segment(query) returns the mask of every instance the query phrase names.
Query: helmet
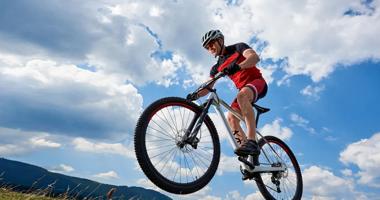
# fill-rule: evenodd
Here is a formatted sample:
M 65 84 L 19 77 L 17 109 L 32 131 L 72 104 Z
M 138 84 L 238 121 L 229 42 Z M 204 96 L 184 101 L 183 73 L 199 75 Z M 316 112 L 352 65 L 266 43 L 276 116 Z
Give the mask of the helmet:
M 224 39 L 224 36 L 220 30 L 211 30 L 206 33 L 205 34 L 202 38 L 202 44 L 205 49 L 207 45 L 211 40 L 212 40 L 220 38 Z

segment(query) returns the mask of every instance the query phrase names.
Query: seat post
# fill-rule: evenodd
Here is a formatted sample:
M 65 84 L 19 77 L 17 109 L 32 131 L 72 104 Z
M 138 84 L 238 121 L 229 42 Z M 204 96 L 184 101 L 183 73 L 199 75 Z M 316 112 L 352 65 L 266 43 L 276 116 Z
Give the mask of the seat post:
M 258 111 L 257 110 L 256 119 L 256 123 L 255 121 L 256 125 L 256 129 L 258 124 L 259 118 L 261 113 Z
M 256 118 L 256 127 L 257 127 L 260 115 L 269 111 L 271 110 L 268 108 L 261 107 L 253 103 L 252 104 L 252 105 L 255 109 L 257 111 Z

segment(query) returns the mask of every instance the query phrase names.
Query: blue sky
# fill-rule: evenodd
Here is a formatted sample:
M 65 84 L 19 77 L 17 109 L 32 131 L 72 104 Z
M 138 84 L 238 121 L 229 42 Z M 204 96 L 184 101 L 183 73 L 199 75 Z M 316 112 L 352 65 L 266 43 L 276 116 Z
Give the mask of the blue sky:
M 334 1 L 281 1 L 274 0 L 260 1 L 225 1 L 219 0 L 205 1 L 99 1 L 25 1 L 1 1 L 0 6 L 0 135 L 0 156 L 41 166 L 53 171 L 118 185 L 140 186 L 162 191 L 149 182 L 140 169 L 135 158 L 132 141 L 135 124 L 142 110 L 153 101 L 166 96 L 185 96 L 208 78 L 209 69 L 216 60 L 201 47 L 200 39 L 207 30 L 217 28 L 224 32 L 227 44 L 246 42 L 260 54 L 261 61 L 258 65 L 269 84 L 268 95 L 258 103 L 272 109 L 262 117 L 258 128 L 264 133 L 275 135 L 285 140 L 296 154 L 302 169 L 304 181 L 304 199 L 379 199 L 380 173 L 377 169 L 380 164 L 380 127 L 378 120 L 380 95 L 378 91 L 380 70 L 380 43 L 377 38 L 380 31 L 379 1 L 342 0 Z M 242 182 L 239 170 L 223 129 L 219 129 L 222 146 L 222 158 L 217 174 L 206 188 L 192 195 L 180 196 L 164 193 L 176 199 L 261 199 L 260 194 L 252 182 Z M 231 81 L 223 80 L 216 85 L 219 94 L 229 102 L 233 99 L 236 92 Z

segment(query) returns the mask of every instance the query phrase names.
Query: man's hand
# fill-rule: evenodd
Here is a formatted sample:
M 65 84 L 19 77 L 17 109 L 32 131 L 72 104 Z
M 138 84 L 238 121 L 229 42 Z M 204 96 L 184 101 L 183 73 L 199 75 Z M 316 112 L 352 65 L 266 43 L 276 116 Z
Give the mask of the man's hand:
M 194 101 L 198 99 L 199 97 L 198 93 L 191 93 L 187 95 L 186 99 L 192 101 Z
M 239 71 L 240 69 L 241 71 L 241 67 L 237 64 L 235 63 L 227 67 L 223 70 L 224 73 L 228 75 L 232 75 Z

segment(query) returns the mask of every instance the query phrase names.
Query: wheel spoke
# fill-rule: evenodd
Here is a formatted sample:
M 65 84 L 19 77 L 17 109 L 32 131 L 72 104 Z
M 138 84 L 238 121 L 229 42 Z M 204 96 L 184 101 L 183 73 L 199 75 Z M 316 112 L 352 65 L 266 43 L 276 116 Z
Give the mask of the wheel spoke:
M 177 126 L 175 122 L 175 115 L 174 117 L 174 121 L 171 115 L 170 109 L 171 111 L 172 109 L 172 108 L 171 106 L 169 110 L 168 106 L 166 109 L 168 114 L 170 118 L 172 123 L 173 123 L 175 131 L 177 134 L 179 132 Z
M 191 153 L 193 152 L 188 153 L 191 154 L 189 156 L 193 161 L 194 164 L 193 169 L 195 168 L 196 173 L 197 171 L 198 177 L 200 177 L 200 174 L 198 170 L 199 167 L 197 167 L 198 165 L 195 159 L 194 158 L 193 154 Z M 197 178 L 195 175 L 195 178 L 193 177 L 195 181 Z
M 156 146 L 148 149 L 147 147 L 147 151 L 149 151 L 162 148 L 165 147 L 171 147 L 166 144 L 163 145 L 157 146 Z
M 150 135 L 148 136 L 158 138 L 162 140 L 167 140 L 172 141 L 173 138 L 165 138 L 158 136 L 155 135 L 151 133 L 147 132 L 146 136 L 147 135 Z
M 167 134 L 163 132 L 153 128 L 154 127 L 148 126 L 148 128 L 150 128 L 164 135 L 169 137 L 170 138 L 175 139 L 174 136 L 170 135 Z M 153 120 L 151 121 L 158 126 L 159 127 L 161 128 L 159 129 L 166 130 L 164 129 L 158 124 Z
M 168 150 L 158 154 L 154 156 L 150 157 L 150 159 L 152 159 L 160 155 L 165 154 L 176 148 L 177 147 L 174 147 Z
M 169 155 L 164 158 L 168 157 L 168 159 L 166 159 L 166 161 L 164 165 L 162 167 L 160 171 L 161 173 L 161 171 L 164 172 L 161 170 L 164 170 L 166 166 L 170 161 L 171 155 L 176 153 L 177 148 L 174 148 L 174 151 L 171 151 L 170 154 L 167 154 Z M 162 160 L 164 160 L 163 158 Z M 170 171 L 170 168 L 169 169 Z
M 187 182 L 189 182 L 188 179 L 187 172 L 189 169 L 191 176 L 192 177 L 194 177 L 192 173 L 192 171 L 190 167 L 189 162 L 188 162 L 185 154 L 183 154 L 185 158 L 185 166 L 187 163 L 187 168 L 188 170 L 186 170 L 186 176 Z
M 277 143 L 276 140 L 272 141 L 268 140 L 269 144 L 265 142 L 262 148 L 262 153 L 259 160 L 262 161 L 266 159 L 269 163 L 267 164 L 280 163 L 286 167 L 287 172 L 279 172 L 280 174 L 269 173 L 263 174 L 265 173 L 260 173 L 262 182 L 260 183 L 265 187 L 267 192 L 277 199 L 293 199 L 298 191 L 297 189 L 298 185 L 297 179 L 298 179 L 296 170 L 294 164 L 291 159 L 290 155 L 288 154 L 288 150 L 285 150 L 281 143 Z M 275 181 L 279 181 L 279 185 L 281 192 L 277 192 L 277 185 L 272 182 L 272 177 L 275 177 Z M 265 164 L 260 162 L 261 165 Z
M 193 192 L 190 186 L 198 187 L 203 184 L 207 184 L 211 178 L 210 174 L 214 174 L 216 170 L 219 156 L 220 150 L 220 143 L 218 143 L 218 136 L 215 127 L 208 117 L 205 120 L 196 136 L 199 141 L 196 148 L 189 144 L 181 141 L 189 126 L 196 116 L 200 114 L 200 109 L 191 103 L 173 97 L 173 100 L 169 99 L 162 100 L 162 102 L 156 102 L 145 110 L 139 120 L 139 124 L 136 126 L 135 139 L 135 150 L 138 161 L 144 172 L 150 180 L 158 186 L 167 184 L 177 188 L 185 188 L 177 190 L 184 194 Z M 162 189 L 175 193 L 175 191 L 170 191 L 167 186 L 162 186 Z
M 189 153 L 196 156 L 198 154 L 200 155 L 196 158 L 199 158 L 199 161 L 207 168 L 208 168 L 208 164 L 207 164 L 200 158 L 204 158 L 198 153 L 194 152 L 191 152 Z M 211 163 L 211 160 L 209 160 L 205 159 L 208 161 Z
M 166 123 L 174 134 L 174 136 L 176 132 L 172 126 L 169 121 L 166 117 L 165 112 L 164 114 L 163 110 L 158 111 L 163 114 L 164 119 L 159 116 L 161 115 L 157 115 L 158 118 L 164 122 L 166 122 Z

